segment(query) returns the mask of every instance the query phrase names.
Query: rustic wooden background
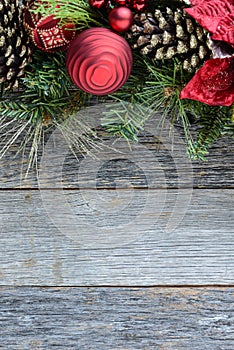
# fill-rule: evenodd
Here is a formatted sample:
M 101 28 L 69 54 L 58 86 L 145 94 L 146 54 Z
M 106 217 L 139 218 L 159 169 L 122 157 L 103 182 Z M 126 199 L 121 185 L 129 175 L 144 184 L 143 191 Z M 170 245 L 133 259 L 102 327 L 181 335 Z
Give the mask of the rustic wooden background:
M 116 152 L 110 148 L 101 150 L 97 159 L 89 157 L 76 159 L 70 152 L 61 153 L 60 145 L 49 142 L 39 176 L 32 170 L 26 179 L 21 179 L 27 165 L 28 155 L 14 157 L 17 143 L 0 162 L 0 211 L 1 215 L 0 296 L 0 349 L 101 349 L 127 349 L 194 350 L 198 349 L 221 350 L 234 350 L 234 226 L 233 221 L 234 181 L 233 177 L 234 153 L 234 141 L 227 139 L 217 142 L 212 148 L 206 163 L 188 162 L 180 145 L 171 152 L 161 143 L 158 148 L 158 139 L 148 133 L 141 136 L 139 145 L 128 151 L 124 142 L 115 143 Z

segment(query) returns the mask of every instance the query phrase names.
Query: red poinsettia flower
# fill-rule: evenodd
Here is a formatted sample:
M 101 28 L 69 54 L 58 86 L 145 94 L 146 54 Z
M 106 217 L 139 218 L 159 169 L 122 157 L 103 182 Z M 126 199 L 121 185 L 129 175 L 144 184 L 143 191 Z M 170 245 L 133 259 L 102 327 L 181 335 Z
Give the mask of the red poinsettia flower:
M 206 61 L 202 68 L 199 69 L 195 75 L 181 92 L 180 99 L 187 98 L 195 100 L 211 105 L 217 105 L 230 106 L 234 101 L 234 57 L 231 57 L 222 59 L 221 58 L 211 59 Z
M 222 58 L 216 58 L 208 60 L 198 71 L 182 91 L 180 95 L 181 99 L 186 98 L 193 99 L 211 105 L 218 105 L 229 106 L 234 103 L 234 59 L 233 55 L 227 55 Z M 191 0 L 192 7 L 184 10 L 196 19 L 198 23 L 212 34 L 212 39 L 225 42 L 229 45 L 234 48 L 234 0 Z

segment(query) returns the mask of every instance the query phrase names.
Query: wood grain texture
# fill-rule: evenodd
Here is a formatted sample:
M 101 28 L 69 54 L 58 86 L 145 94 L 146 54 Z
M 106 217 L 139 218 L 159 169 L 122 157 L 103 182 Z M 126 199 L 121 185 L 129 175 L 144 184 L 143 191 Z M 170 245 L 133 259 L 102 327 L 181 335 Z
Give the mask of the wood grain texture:
M 43 181 L 42 185 L 49 188 L 58 187 L 61 181 L 63 188 L 76 188 L 85 186 L 90 188 L 116 188 L 114 187 L 128 188 L 133 186 L 144 188 L 177 188 L 182 186 L 187 187 L 190 181 L 195 188 L 234 188 L 233 168 L 234 164 L 234 142 L 230 139 L 224 139 L 214 144 L 207 159 L 207 162 L 195 162 L 189 163 L 184 145 L 177 144 L 173 152 L 169 149 L 165 148 L 163 144 L 158 146 L 157 140 L 154 136 L 146 134 L 140 138 L 138 145 L 132 145 L 132 152 L 124 141 L 120 141 L 114 144 L 113 149 L 107 149 L 114 143 L 110 139 L 106 139 L 104 148 L 98 152 L 94 152 L 97 158 L 96 161 L 90 157 L 83 158 L 78 154 L 78 160 L 67 150 L 64 155 L 57 145 L 48 144 L 47 153 L 50 157 L 43 172 Z M 17 144 L 7 154 L 4 158 L 0 160 L 0 188 L 38 188 L 38 184 L 36 172 L 32 170 L 29 174 L 26 180 L 22 180 L 27 168 L 28 160 L 28 152 L 26 151 L 24 158 L 20 155 L 16 158 Z M 58 179 L 58 170 L 61 166 L 61 177 Z M 180 182 L 178 182 L 178 173 L 180 176 Z
M 2 285 L 69 285 L 73 286 L 102 285 L 126 285 L 130 286 L 165 285 L 185 285 L 230 284 L 234 282 L 234 243 L 233 210 L 234 190 L 194 190 L 190 202 L 186 202 L 187 190 L 152 190 L 148 191 L 142 190 L 105 190 L 98 191 L 86 190 L 63 191 L 58 190 L 26 191 L 0 191 L 1 239 L 0 272 Z
M 5 350 L 39 350 L 43 349 L 106 350 L 114 349 L 129 350 L 150 350 L 154 349 L 161 350 L 233 350 L 234 340 L 234 288 L 185 288 L 181 289 L 175 288 L 151 288 L 147 289 L 131 288 L 27 288 L 0 288 L 0 297 L 1 314 L 0 321 L 1 328 L 0 341 L 0 347 Z
M 167 143 L 168 137 L 164 135 L 163 143 L 150 124 L 145 134 L 140 136 L 139 143 L 129 150 L 127 144 L 121 141 L 113 144 L 113 140 L 100 133 L 105 143 L 94 158 L 78 155 L 76 160 L 60 137 L 47 144 L 38 180 L 35 170 L 30 172 L 27 179 L 22 179 L 28 164 L 28 148 L 23 157 L 15 155 L 22 140 L 15 144 L 0 162 L 0 286 L 0 350 L 72 349 L 77 350 L 146 350 L 234 350 L 234 289 L 227 286 L 234 283 L 234 228 L 233 221 L 234 179 L 233 174 L 234 156 L 234 144 L 232 139 L 219 140 L 211 149 L 207 163 L 189 162 L 186 156 L 184 144 L 179 137 L 175 143 L 173 153 Z M 208 288 L 198 288 L 194 286 L 211 284 L 216 286 Z M 182 135 L 179 127 L 175 133 Z M 180 288 L 168 287 L 173 285 L 181 286 Z M 227 288 L 217 288 L 223 284 Z M 184 285 L 194 285 L 185 289 Z

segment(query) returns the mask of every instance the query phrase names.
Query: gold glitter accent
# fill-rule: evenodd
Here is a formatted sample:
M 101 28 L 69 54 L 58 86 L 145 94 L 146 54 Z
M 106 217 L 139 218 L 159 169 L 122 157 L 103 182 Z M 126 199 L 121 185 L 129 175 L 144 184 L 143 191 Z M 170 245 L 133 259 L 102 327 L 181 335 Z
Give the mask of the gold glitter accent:
M 21 57 L 23 57 L 27 50 L 26 46 L 24 44 L 21 49 L 21 51 L 19 55 Z
M 154 13 L 156 19 L 158 19 L 159 20 L 162 16 L 162 14 L 160 10 L 156 9 L 155 11 L 155 15 Z
M 7 33 L 8 37 L 12 37 L 12 32 L 8 27 Z
M 152 34 L 154 31 L 155 27 L 147 20 L 144 24 L 144 28 L 143 32 L 148 34 Z
M 198 45 L 196 37 L 192 34 L 190 38 L 190 48 L 193 49 L 197 48 L 197 43 Z
M 185 44 L 184 42 L 180 41 L 178 41 L 177 50 L 177 52 L 180 54 L 185 53 L 189 50 L 188 49 Z
M 160 48 L 156 51 L 155 58 L 155 59 L 160 60 L 162 60 L 164 57 L 164 53 L 163 55 L 164 48 L 162 48 L 164 47 Z
M 188 59 L 186 59 L 183 63 L 183 69 L 186 70 L 190 70 L 191 68 L 190 63 Z
M 178 11 L 176 11 L 174 15 L 174 19 L 176 24 L 180 24 L 181 22 L 181 13 L 178 9 Z
M 5 42 L 5 38 L 6 37 L 2 36 L 0 38 L 0 47 L 4 46 Z
M 184 31 L 181 25 L 176 25 L 176 37 L 179 38 L 183 38 L 184 36 Z
M 4 24 L 7 25 L 8 23 L 8 19 L 7 15 L 4 14 Z
M 12 12 L 8 11 L 8 15 L 10 22 L 13 18 L 13 16 Z
M 24 59 L 20 66 L 19 67 L 20 69 L 24 68 L 27 64 L 27 58 L 24 58 Z
M 162 29 L 164 29 L 165 26 L 167 26 L 167 22 L 165 18 L 163 16 L 160 10 L 155 10 L 155 18 L 158 19 L 159 24 L 159 28 Z
M 146 13 L 142 13 L 140 16 L 140 21 L 144 21 L 148 18 L 147 17 Z
M 174 47 L 169 47 L 167 51 L 166 56 L 167 59 L 171 59 L 176 53 L 176 48 Z
M 24 71 L 22 69 L 17 75 L 17 77 L 22 77 L 20 76 L 24 75 Z
M 12 68 L 10 68 L 7 74 L 6 80 L 7 78 L 7 80 L 11 80 L 12 76 L 13 78 L 14 72 Z
M 161 41 L 158 35 L 154 34 L 153 36 L 152 34 L 151 41 L 150 40 L 152 47 L 156 47 L 158 43 L 162 42 Z
M 16 80 L 13 85 L 12 88 L 14 89 L 18 89 L 19 85 L 18 80 Z
M 135 24 L 133 24 L 131 28 L 132 33 L 138 33 L 140 29 L 140 27 Z
M 152 51 L 152 47 L 153 46 L 149 45 L 145 47 L 141 50 L 141 53 L 145 55 L 146 55 Z
M 203 41 L 203 29 L 201 27 L 197 27 L 196 30 L 197 38 L 201 41 Z
M 170 43 L 172 36 L 169 32 L 165 31 L 164 30 L 163 37 L 163 44 L 166 45 Z
M 166 22 L 165 18 L 161 17 L 159 20 L 159 28 L 161 29 L 165 29 L 163 28 L 167 26 L 167 20 Z
M 6 66 L 10 66 L 14 61 L 14 54 L 12 54 L 8 59 L 6 63 Z
M 206 48 L 204 46 L 200 46 L 199 49 L 199 55 L 200 59 L 204 59 L 205 55 L 206 57 L 207 52 Z
M 140 36 L 139 37 L 137 41 L 137 44 L 139 47 L 147 43 L 149 43 L 150 39 L 143 35 L 142 35 Z
M 186 27 L 189 34 L 193 33 L 194 29 L 193 24 L 191 20 L 192 19 L 186 19 Z
M 10 44 L 7 48 L 7 50 L 5 54 L 6 59 L 8 57 L 9 57 L 12 52 L 12 47 Z
M 21 44 L 21 38 L 19 37 L 17 37 L 16 47 L 19 47 Z
M 199 61 L 199 56 L 198 58 L 197 54 L 193 54 L 191 58 L 191 66 L 194 68 L 198 65 Z
M 173 17 L 173 13 L 172 9 L 171 9 L 167 7 L 166 10 L 166 11 L 168 15 L 172 15 Z

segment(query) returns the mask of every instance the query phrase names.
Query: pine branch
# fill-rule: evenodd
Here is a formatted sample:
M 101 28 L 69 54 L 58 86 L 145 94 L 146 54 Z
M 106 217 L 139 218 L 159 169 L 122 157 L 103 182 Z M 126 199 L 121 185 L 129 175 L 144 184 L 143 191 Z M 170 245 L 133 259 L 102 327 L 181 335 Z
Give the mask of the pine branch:
M 147 109 L 141 105 L 126 102 L 122 100 L 118 100 L 116 97 L 114 104 L 108 104 L 105 112 L 103 112 L 102 125 L 105 130 L 109 133 L 114 135 L 118 137 L 122 137 L 129 142 L 132 141 L 138 142 L 138 133 L 144 129 L 144 125 L 146 121 L 149 117 Z
M 234 104 L 231 108 L 231 113 L 230 111 L 231 116 L 230 120 L 228 122 L 224 127 L 223 135 L 230 135 L 233 139 L 234 137 Z
M 84 0 L 73 0 L 69 1 L 65 0 L 41 0 L 35 3 L 35 8 L 31 9 L 31 13 L 32 12 L 36 14 L 40 13 L 44 16 L 53 15 L 55 18 L 60 19 L 59 25 L 61 26 L 68 23 L 76 24 L 76 29 L 80 31 L 94 26 L 101 26 L 105 23 L 104 19 L 100 16 L 99 12 L 92 9 L 89 5 L 88 1 Z
M 201 104 L 201 108 L 203 111 L 200 118 L 199 124 L 201 125 L 201 129 L 198 132 L 198 136 L 194 146 L 195 146 L 195 152 L 192 152 L 190 155 L 193 160 L 205 160 L 206 155 L 208 155 L 210 146 L 224 133 L 225 129 L 225 125 L 229 124 L 231 120 L 231 112 L 229 108 L 225 107 L 213 107 Z
M 61 120 L 74 111 L 79 109 L 85 102 L 86 94 L 78 90 L 71 90 L 71 82 L 65 67 L 65 58 L 63 53 L 58 53 L 50 55 L 38 50 L 34 54 L 32 63 L 24 78 L 21 78 L 21 90 L 17 93 L 4 92 L 0 104 L 0 110 L 3 115 L 8 117 L 28 120 L 32 123 L 37 123 L 39 120 L 46 125 L 56 119 Z

